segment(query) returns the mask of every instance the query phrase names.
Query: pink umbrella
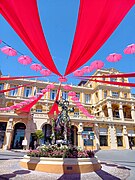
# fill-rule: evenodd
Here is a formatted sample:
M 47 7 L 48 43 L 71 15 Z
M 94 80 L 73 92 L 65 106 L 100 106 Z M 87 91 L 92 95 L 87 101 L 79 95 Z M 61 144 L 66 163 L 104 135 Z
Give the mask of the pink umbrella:
M 79 101 L 79 99 L 78 98 L 74 96 L 74 97 L 71 98 L 71 100 L 75 101 Z
M 30 64 L 32 61 L 32 60 L 29 56 L 23 55 L 24 56 L 20 56 L 18 59 L 18 62 L 21 64 L 26 65 Z
M 89 68 L 89 72 L 92 72 L 95 68 L 94 67 L 90 65 Z
M 66 85 L 62 87 L 64 88 L 62 89 L 68 90 L 72 90 L 72 87 L 68 85 Z
M 51 85 L 47 85 L 46 88 L 49 89 L 54 89 L 55 88 L 54 84 L 49 84 Z
M 46 69 L 42 69 L 40 72 L 42 75 L 47 76 L 51 75 L 52 72 L 50 70 Z
M 5 46 L 1 48 L 1 50 L 3 53 L 8 55 L 9 56 L 16 56 L 17 55 L 17 51 L 14 49 L 10 47 L 6 46 Z
M 61 82 L 67 82 L 67 78 L 63 76 L 61 77 L 60 77 L 57 79 Z
M 77 70 L 73 72 L 74 76 L 81 76 L 85 73 L 84 72 L 80 70 Z
M 42 70 L 42 66 L 39 64 L 33 64 L 29 67 L 33 70 L 38 71 Z
M 101 69 L 104 65 L 104 64 L 101 60 L 97 60 L 93 62 L 92 62 L 90 66 L 91 66 L 96 69 Z
M 40 91 L 43 93 L 45 93 L 49 91 L 50 90 L 46 88 Z
M 84 73 L 89 73 L 89 66 L 85 66 L 80 70 Z
M 123 55 L 114 53 L 112 54 L 108 54 L 110 55 L 106 58 L 107 60 L 107 61 L 111 62 L 115 62 L 119 61 L 122 57 L 122 56 Z
M 0 43 L 1 45 L 2 41 L 0 38 Z
M 76 96 L 76 93 L 72 91 L 68 93 L 68 96 Z
M 132 45 L 128 45 L 124 50 L 124 53 L 127 54 L 131 54 L 135 53 L 135 44 L 130 44 Z

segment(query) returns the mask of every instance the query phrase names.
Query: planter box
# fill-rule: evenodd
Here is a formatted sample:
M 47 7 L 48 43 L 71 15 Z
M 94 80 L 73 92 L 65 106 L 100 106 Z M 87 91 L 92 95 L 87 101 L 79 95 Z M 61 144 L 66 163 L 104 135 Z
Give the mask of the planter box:
M 64 174 L 81 173 L 86 173 L 95 171 L 101 169 L 101 165 L 99 161 L 98 161 L 96 157 L 92 158 L 56 158 L 32 157 L 25 155 L 23 159 L 21 160 L 20 164 L 21 166 L 30 170 L 35 170 L 49 173 Z

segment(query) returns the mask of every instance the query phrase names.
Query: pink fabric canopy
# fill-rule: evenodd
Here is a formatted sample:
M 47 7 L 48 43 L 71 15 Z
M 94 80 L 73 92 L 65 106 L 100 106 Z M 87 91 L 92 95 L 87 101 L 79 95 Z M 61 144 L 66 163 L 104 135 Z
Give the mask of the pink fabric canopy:
M 67 75 L 73 72 L 78 68 L 88 61 L 97 51 L 105 42 L 117 27 L 130 9 L 135 3 L 135 0 L 84 0 L 80 0 L 80 5 L 78 19 L 75 36 L 74 39 L 70 56 L 68 64 L 66 70 L 65 75 Z
M 65 73 L 66 76 L 76 70 L 90 59 L 105 42 L 117 27 L 127 13 L 134 4 L 135 0 L 99 0 L 101 1 L 95 0 L 80 0 L 80 4 L 77 24 L 76 31 L 69 60 Z M 54 73 L 61 76 L 56 67 L 53 61 L 48 48 L 42 29 L 40 22 L 37 6 L 36 0 L 0 0 L 0 12 L 3 16 L 13 28 L 33 53 L 37 57 L 41 63 Z
M 1 0 L 0 3 L 0 12 L 3 16 L 8 22 L 12 27 L 25 43 L 39 61 L 45 66 L 53 72 L 58 75 L 60 75 L 53 61 L 48 48 L 42 29 L 42 25 L 41 27 L 38 11 L 37 4 L 36 0 Z

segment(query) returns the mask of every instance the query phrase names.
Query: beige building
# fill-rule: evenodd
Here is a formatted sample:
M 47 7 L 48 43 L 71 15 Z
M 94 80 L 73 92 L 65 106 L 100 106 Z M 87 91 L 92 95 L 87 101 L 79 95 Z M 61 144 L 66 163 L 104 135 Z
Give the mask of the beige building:
M 129 149 L 129 141 L 132 141 L 135 147 L 135 97 L 131 93 L 131 88 L 114 85 L 110 85 L 99 83 L 86 81 L 81 81 L 78 86 L 72 85 L 72 91 L 76 92 L 77 96 L 84 107 L 87 109 L 89 113 L 95 115 L 95 117 L 91 119 L 82 114 L 68 96 L 68 92 L 61 88 L 61 95 L 64 99 L 68 99 L 70 103 L 70 107 L 75 107 L 75 112 L 70 114 L 71 123 L 72 143 L 75 145 L 80 146 L 86 149 Z M 46 93 L 36 105 L 34 105 L 29 114 L 17 114 L 13 111 L 0 111 L 0 148 L 7 149 L 12 149 L 23 148 L 22 143 L 23 139 L 27 144 L 27 148 L 33 145 L 34 139 L 33 133 L 40 128 L 44 133 L 44 139 L 40 142 L 44 144 L 50 142 L 51 128 L 51 121 L 47 114 L 54 102 L 59 84 L 55 84 L 56 88 Z M 7 107 L 16 104 L 25 100 L 39 92 L 47 86 L 50 82 L 22 79 L 24 80 L 0 81 L 0 90 L 14 87 L 18 85 L 28 84 L 26 83 L 34 82 L 31 86 L 25 87 L 20 88 L 6 93 L 0 94 L 0 107 Z M 118 71 L 112 68 L 113 69 L 97 70 L 94 75 L 116 74 L 120 73 Z M 94 140 L 90 139 L 83 139 L 82 133 L 94 132 Z M 113 81 L 124 82 L 128 82 L 127 78 L 110 78 L 104 80 Z

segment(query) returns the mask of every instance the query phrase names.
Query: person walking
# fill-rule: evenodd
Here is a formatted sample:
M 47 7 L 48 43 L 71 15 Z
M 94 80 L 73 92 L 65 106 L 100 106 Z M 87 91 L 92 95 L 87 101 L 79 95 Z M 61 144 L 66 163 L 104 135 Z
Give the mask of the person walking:
M 131 149 L 132 151 L 133 143 L 130 139 L 129 144 L 129 149 Z

